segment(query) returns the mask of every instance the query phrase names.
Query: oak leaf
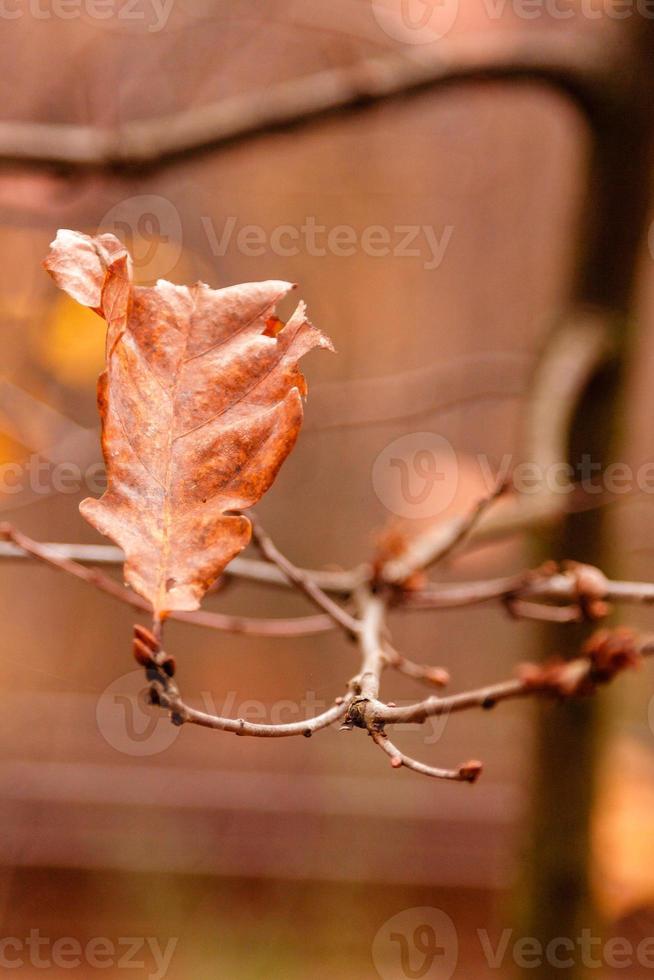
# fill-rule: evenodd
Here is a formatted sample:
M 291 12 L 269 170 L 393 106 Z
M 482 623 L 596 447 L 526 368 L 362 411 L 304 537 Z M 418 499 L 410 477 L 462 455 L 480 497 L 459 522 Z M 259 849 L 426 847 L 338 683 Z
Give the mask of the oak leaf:
M 275 315 L 275 306 L 294 286 L 280 280 L 245 284 L 215 290 L 200 281 L 190 288 L 159 280 L 154 287 L 136 287 L 131 280 L 131 260 L 126 248 L 111 234 L 91 236 L 60 229 L 44 265 L 59 287 L 80 303 L 95 310 L 107 321 L 106 366 L 98 381 L 98 403 L 102 421 L 102 444 L 108 484 L 102 499 L 84 499 L 79 510 L 96 529 L 113 539 L 125 552 L 125 581 L 151 603 L 158 619 L 173 611 L 195 609 L 209 586 L 251 538 L 250 521 L 237 512 L 256 503 L 268 489 L 299 436 L 306 384 L 296 362 L 313 347 L 333 349 L 330 341 L 308 321 L 301 301 L 286 325 Z

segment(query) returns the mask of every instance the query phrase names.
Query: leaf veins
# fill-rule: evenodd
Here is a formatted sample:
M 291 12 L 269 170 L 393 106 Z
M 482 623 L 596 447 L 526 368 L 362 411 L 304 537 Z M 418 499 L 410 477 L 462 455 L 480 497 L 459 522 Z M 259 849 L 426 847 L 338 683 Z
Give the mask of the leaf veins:
M 172 611 L 196 609 L 209 586 L 250 539 L 250 521 L 237 512 L 256 503 L 268 489 L 296 441 L 302 421 L 306 384 L 296 362 L 315 346 L 334 350 L 329 340 L 308 321 L 301 301 L 286 325 L 275 314 L 275 306 L 294 286 L 280 280 L 245 284 L 214 290 L 202 282 L 186 288 L 161 280 L 152 288 L 132 285 L 130 254 L 113 235 L 90 236 L 60 229 L 44 264 L 59 287 L 80 303 L 97 311 L 107 322 L 106 368 L 97 385 L 108 487 L 101 499 L 85 499 L 79 508 L 84 517 L 102 533 L 113 539 L 126 553 L 125 579 L 134 590 L 150 601 L 159 619 Z

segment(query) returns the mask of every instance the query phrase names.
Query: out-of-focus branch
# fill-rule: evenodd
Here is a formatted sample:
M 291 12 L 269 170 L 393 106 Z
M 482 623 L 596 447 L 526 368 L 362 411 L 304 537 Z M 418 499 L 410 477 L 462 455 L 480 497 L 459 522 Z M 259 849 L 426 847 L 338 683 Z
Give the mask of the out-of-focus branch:
M 428 610 L 459 608 L 498 600 L 516 610 L 525 607 L 518 604 L 528 602 L 532 606 L 539 605 L 543 618 L 547 618 L 547 610 L 571 613 L 569 620 L 562 616 L 560 621 L 600 618 L 608 611 L 604 603 L 615 602 L 646 605 L 654 603 L 654 583 L 609 580 L 598 568 L 574 562 L 565 562 L 561 571 L 551 562 L 540 568 L 515 576 L 451 585 L 429 585 L 417 591 L 404 593 L 399 608 Z M 547 603 L 559 603 L 555 607 L 544 605 Z
M 468 513 L 437 525 L 433 529 L 427 528 L 412 537 L 402 554 L 385 562 L 380 569 L 379 578 L 382 583 L 393 585 L 401 584 L 411 577 L 415 571 L 424 569 L 446 559 L 471 535 L 493 503 L 505 492 L 506 486 L 502 480 L 489 494 L 478 501 Z
M 172 115 L 130 121 L 113 130 L 73 124 L 0 122 L 0 160 L 93 169 L 116 169 L 154 166 L 278 128 L 300 125 L 327 113 L 403 96 L 416 91 L 442 88 L 456 83 L 519 80 L 544 83 L 568 93 L 592 120 L 619 98 L 623 87 L 620 46 L 610 46 L 604 37 L 600 44 L 584 33 L 520 32 L 512 36 L 501 33 L 443 39 L 434 47 L 414 47 L 267 86 L 264 98 L 260 92 L 237 95 L 208 105 L 193 107 Z
M 549 340 L 531 385 L 532 393 L 524 426 L 522 457 L 537 466 L 544 476 L 567 458 L 567 433 L 576 404 L 588 381 L 614 350 L 607 318 L 598 314 L 580 313 L 564 323 Z M 468 526 L 469 518 L 457 518 L 424 528 L 407 542 L 402 554 L 387 560 L 379 571 L 379 580 L 395 585 L 400 584 L 416 572 L 426 569 L 450 552 L 462 533 L 472 543 L 504 537 L 532 528 L 545 526 L 558 520 L 568 510 L 568 494 L 549 489 L 549 480 L 543 479 L 542 490 L 530 495 L 503 494 L 493 507 L 486 506 L 498 496 L 494 490 L 473 515 L 472 526 Z
M 81 564 L 104 565 L 121 565 L 124 561 L 124 555 L 120 548 L 109 545 L 97 545 L 44 542 L 41 546 L 59 557 L 69 559 Z M 324 591 L 347 596 L 369 577 L 369 568 L 365 564 L 349 570 L 334 570 L 328 569 L 312 570 L 302 569 L 303 573 L 314 581 Z M 287 587 L 291 584 L 286 576 L 275 566 L 266 561 L 237 556 L 232 560 L 224 575 L 228 577 L 236 577 L 263 584 Z M 0 560 L 16 560 L 34 558 L 32 554 L 11 541 L 0 541 Z
M 515 619 L 535 620 L 540 622 L 563 623 L 580 622 L 585 618 L 579 606 L 554 606 L 518 599 L 511 598 L 506 600 L 505 604 L 508 612 Z

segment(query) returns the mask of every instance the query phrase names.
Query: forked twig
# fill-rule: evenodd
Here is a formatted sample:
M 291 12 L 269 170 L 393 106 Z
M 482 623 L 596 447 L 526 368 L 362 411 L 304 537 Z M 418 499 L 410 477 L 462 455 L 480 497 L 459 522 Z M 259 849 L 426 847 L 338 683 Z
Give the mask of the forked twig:
M 344 729 L 363 728 L 390 759 L 394 768 L 404 767 L 427 776 L 461 782 L 474 782 L 481 773 L 481 763 L 471 762 L 451 770 L 430 766 L 403 753 L 388 737 L 385 727 L 396 724 L 421 724 L 431 717 L 448 715 L 475 708 L 489 709 L 502 701 L 532 696 L 568 698 L 590 694 L 625 668 L 637 666 L 644 657 L 654 654 L 654 641 L 625 630 L 599 631 L 576 660 L 523 666 L 517 677 L 494 685 L 445 697 L 435 696 L 402 707 L 380 699 L 382 674 L 390 666 L 418 680 L 443 686 L 448 680 L 445 671 L 415 664 L 394 649 L 388 636 L 386 617 L 389 606 L 399 603 L 396 590 L 379 588 L 373 580 L 350 595 L 357 607 L 356 618 L 332 600 L 309 576 L 284 557 L 256 522 L 254 536 L 263 554 L 299 590 L 325 611 L 323 615 L 285 620 L 261 620 L 227 616 L 209 612 L 178 613 L 175 617 L 188 622 L 261 635 L 304 635 L 340 626 L 348 636 L 356 637 L 362 658 L 348 695 L 337 698 L 333 706 L 313 718 L 280 725 L 249 722 L 244 719 L 224 717 L 196 709 L 184 701 L 174 680 L 175 660 L 162 649 L 161 637 L 140 626 L 135 628 L 134 654 L 147 673 L 153 702 L 168 710 L 174 725 L 193 724 L 238 735 L 267 738 L 309 736 L 341 720 Z M 486 582 L 446 586 L 428 586 L 421 592 L 400 594 L 399 604 L 411 608 L 444 608 L 495 599 L 509 604 L 521 615 L 556 616 L 566 620 L 593 615 L 593 602 L 602 604 L 605 598 L 641 602 L 654 601 L 654 586 L 644 583 L 609 582 L 598 569 L 570 562 L 559 569 L 549 565 L 530 573 Z M 0 538 L 32 557 L 66 573 L 146 613 L 149 603 L 103 573 L 83 565 L 28 537 L 9 525 L 0 525 Z M 546 605 L 558 601 L 568 605 Z

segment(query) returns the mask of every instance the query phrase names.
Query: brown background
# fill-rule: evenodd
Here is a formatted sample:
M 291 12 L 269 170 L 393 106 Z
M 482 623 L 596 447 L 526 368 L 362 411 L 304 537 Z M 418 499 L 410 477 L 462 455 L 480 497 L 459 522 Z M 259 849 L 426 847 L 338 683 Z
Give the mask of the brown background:
M 463 455 L 459 511 L 478 491 L 469 457 L 485 452 L 493 464 L 514 451 L 534 359 L 565 300 L 587 147 L 585 130 L 569 105 L 532 85 L 509 85 L 427 94 L 252 140 L 145 175 L 100 178 L 7 167 L 0 173 L 2 346 L 1 461 L 21 460 L 75 432 L 73 457 L 87 465 L 99 457 L 95 429 L 94 381 L 102 356 L 102 324 L 65 304 L 39 266 L 56 228 L 107 229 L 115 206 L 129 226 L 140 278 L 219 284 L 276 277 L 297 281 L 314 321 L 334 339 L 338 356 L 313 355 L 305 367 L 311 390 L 301 442 L 258 512 L 278 544 L 297 564 L 348 566 L 368 556 L 374 530 L 389 517 L 372 484 L 373 461 L 394 438 L 423 431 L 441 434 Z M 374 978 L 371 941 L 388 916 L 422 904 L 446 909 L 459 930 L 461 978 L 472 976 L 480 956 L 475 930 L 503 926 L 520 857 L 521 817 L 528 787 L 530 707 L 509 704 L 491 716 L 455 718 L 426 745 L 424 732 L 402 732 L 402 746 L 438 764 L 483 756 L 487 774 L 476 788 L 442 785 L 392 771 L 361 734 L 330 730 L 319 737 L 268 743 L 184 729 L 169 746 L 167 728 L 157 728 L 155 755 L 138 757 L 108 687 L 130 671 L 131 612 L 46 569 L 6 562 L 0 569 L 2 740 L 0 824 L 4 864 L 0 892 L 4 936 L 124 936 L 180 937 L 169 977 Z M 3 24 L 0 88 L 4 119 L 115 124 L 249 91 L 264 101 L 269 84 L 357 60 L 393 47 L 366 2 L 183 4 L 177 0 L 164 31 L 149 32 L 147 18 L 129 22 L 25 16 Z M 337 634 L 287 642 L 254 640 L 171 625 L 169 634 L 188 698 L 209 696 L 229 714 L 242 714 L 251 699 L 271 710 L 282 700 L 333 699 L 354 670 L 353 650 Z M 652 735 L 648 725 L 651 670 L 612 693 L 616 717 L 605 767 L 606 802 L 598 816 L 598 887 L 604 909 L 618 920 L 652 901 Z M 267 229 L 302 224 L 309 215 L 328 227 L 425 224 L 453 230 L 441 267 L 425 271 L 423 256 L 245 255 L 232 243 L 223 257 L 212 254 L 206 223 L 220 233 L 227 218 Z M 399 647 L 451 671 L 456 688 L 503 677 L 528 654 L 538 630 L 487 609 L 403 617 L 396 622 Z M 3 516 L 42 540 L 97 541 L 76 511 L 83 493 L 2 497 Z M 630 462 L 650 459 L 652 262 L 643 247 L 639 339 L 630 400 Z M 612 508 L 623 543 L 624 576 L 651 578 L 651 502 L 625 499 Z M 242 585 L 208 604 L 218 609 L 276 615 L 308 611 L 299 598 Z M 477 577 L 521 569 L 527 555 L 513 544 L 477 552 L 439 575 Z M 489 16 L 476 3 L 462 10 L 452 33 L 534 30 L 542 24 Z M 580 19 L 574 28 L 610 33 L 620 24 Z M 409 682 L 388 679 L 398 700 L 415 691 Z M 152 246 L 144 212 L 160 223 Z M 652 617 L 643 611 L 629 620 L 647 626 Z M 546 25 L 564 35 L 568 22 Z

